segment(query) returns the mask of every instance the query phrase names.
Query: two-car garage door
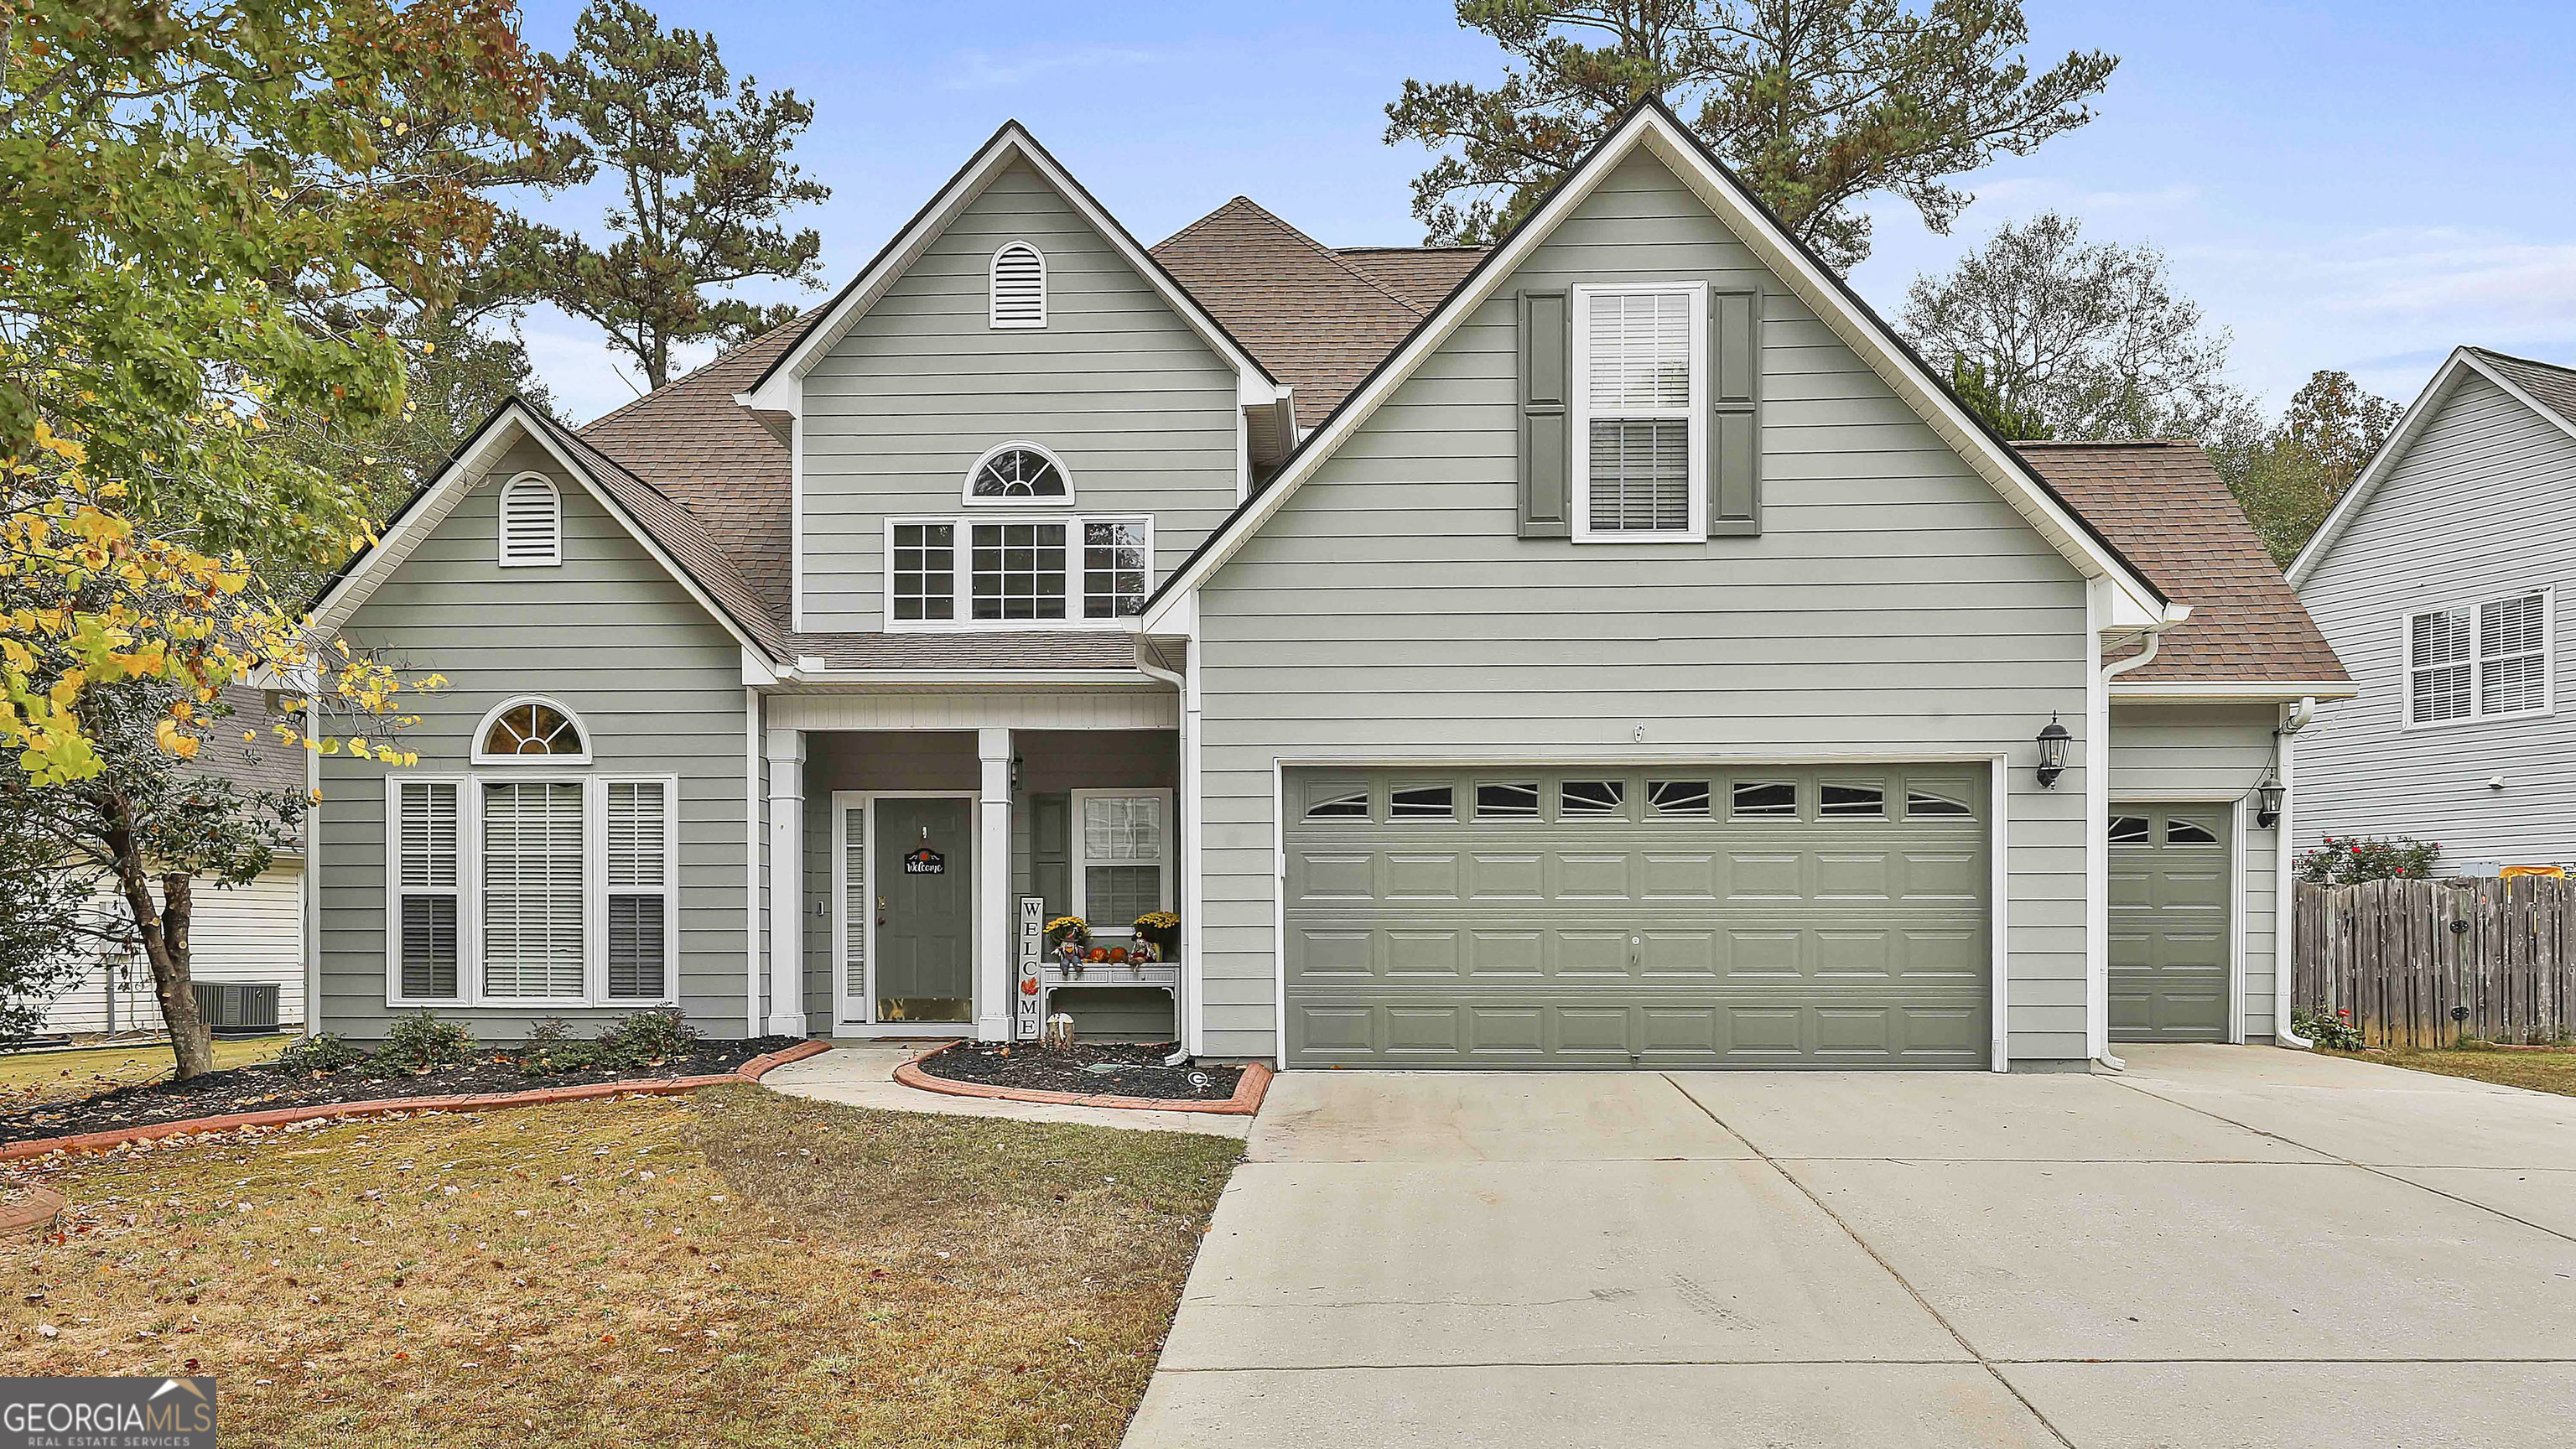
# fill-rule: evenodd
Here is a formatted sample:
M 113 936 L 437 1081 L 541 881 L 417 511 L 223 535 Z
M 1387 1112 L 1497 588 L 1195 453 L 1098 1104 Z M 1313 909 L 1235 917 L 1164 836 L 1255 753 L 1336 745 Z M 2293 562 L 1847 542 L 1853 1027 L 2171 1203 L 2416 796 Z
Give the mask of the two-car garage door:
M 1986 767 L 1963 765 L 1289 771 L 1285 779 L 1287 1060 L 1294 1066 L 1625 1068 L 1630 1066 L 1985 1067 L 1991 1044 Z

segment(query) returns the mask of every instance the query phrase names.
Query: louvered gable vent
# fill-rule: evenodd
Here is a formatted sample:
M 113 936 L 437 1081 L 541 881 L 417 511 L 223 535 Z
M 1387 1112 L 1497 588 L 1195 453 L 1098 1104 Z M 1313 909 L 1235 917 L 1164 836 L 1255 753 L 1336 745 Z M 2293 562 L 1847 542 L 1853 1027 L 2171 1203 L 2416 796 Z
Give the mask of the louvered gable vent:
M 1002 246 L 992 257 L 990 283 L 990 326 L 996 329 L 1037 329 L 1047 326 L 1047 295 L 1044 257 L 1038 249 L 1026 242 L 1014 241 Z
M 502 567 L 554 566 L 560 564 L 560 497 L 553 483 L 538 475 L 521 475 L 505 485 L 499 497 L 499 561 Z

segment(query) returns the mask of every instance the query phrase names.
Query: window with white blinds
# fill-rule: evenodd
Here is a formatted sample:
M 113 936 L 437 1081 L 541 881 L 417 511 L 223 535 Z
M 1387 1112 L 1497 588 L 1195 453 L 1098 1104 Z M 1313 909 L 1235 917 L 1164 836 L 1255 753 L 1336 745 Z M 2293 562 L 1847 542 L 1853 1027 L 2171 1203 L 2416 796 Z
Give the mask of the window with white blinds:
M 990 327 L 997 329 L 1041 329 L 1047 324 L 1047 289 L 1045 259 L 1038 249 L 1025 241 L 1013 241 L 999 248 L 992 257 L 990 275 Z
M 395 786 L 393 843 L 397 994 L 407 1000 L 452 1000 L 459 997 L 459 928 L 461 897 L 459 786 L 449 781 L 398 781 Z
M 2551 712 L 2552 590 L 2542 589 L 2462 608 L 2410 614 L 2406 630 L 2405 719 L 2408 728 L 2545 714 Z
M 1575 323 L 1577 538 L 1606 541 L 1699 538 L 1706 531 L 1707 293 L 1699 283 L 1655 286 L 1577 287 Z
M 1169 792 L 1075 792 L 1073 801 L 1075 910 L 1096 932 L 1123 933 L 1144 913 L 1169 909 L 1173 851 Z
M 561 498 L 553 482 L 537 474 L 524 474 L 510 480 L 499 493 L 499 564 L 504 567 L 552 566 L 561 563 Z
M 486 782 L 481 787 L 482 990 L 490 998 L 577 1000 L 586 996 L 585 789 L 580 782 L 512 782 Z
M 670 931 L 675 906 L 671 898 L 671 814 L 668 785 L 660 781 L 606 781 L 605 913 L 606 995 L 619 1000 L 659 1000 L 668 995 Z

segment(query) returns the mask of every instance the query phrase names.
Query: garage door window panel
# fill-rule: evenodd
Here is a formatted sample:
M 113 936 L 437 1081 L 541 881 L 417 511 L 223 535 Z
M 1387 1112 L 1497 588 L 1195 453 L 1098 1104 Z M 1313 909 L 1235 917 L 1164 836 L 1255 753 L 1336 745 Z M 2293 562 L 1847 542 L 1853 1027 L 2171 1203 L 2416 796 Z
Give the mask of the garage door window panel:
M 1304 815 L 1307 820 L 1356 821 L 1364 822 L 1372 818 L 1371 790 L 1364 784 L 1335 781 L 1319 781 L 1308 786 Z
M 1886 789 L 1881 783 L 1826 780 L 1820 788 L 1819 816 L 1828 820 L 1882 820 L 1886 818 Z
M 1435 820 L 1444 821 L 1456 819 L 1454 786 L 1444 784 L 1396 788 L 1390 794 L 1390 817 L 1396 820 L 1429 821 Z
M 1650 814 L 1656 818 L 1705 820 L 1710 817 L 1711 784 L 1707 779 L 1694 780 L 1649 780 L 1647 788 L 1647 800 Z
M 1560 786 L 1560 818 L 1566 820 L 1617 819 L 1626 817 L 1626 781 L 1607 778 L 1603 780 L 1566 780 Z
M 1731 816 L 1736 819 L 1795 819 L 1799 813 L 1797 785 L 1791 781 L 1740 779 L 1731 784 Z
M 1537 819 L 1540 813 L 1540 791 L 1537 781 L 1480 783 L 1476 786 L 1474 806 L 1477 820 L 1510 820 Z

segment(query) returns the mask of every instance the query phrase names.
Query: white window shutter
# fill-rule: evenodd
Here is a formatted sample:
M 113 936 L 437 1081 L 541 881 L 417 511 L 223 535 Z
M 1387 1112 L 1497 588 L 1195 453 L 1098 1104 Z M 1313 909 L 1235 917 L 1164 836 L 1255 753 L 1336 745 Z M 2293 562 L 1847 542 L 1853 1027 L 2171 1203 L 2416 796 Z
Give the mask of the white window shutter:
M 499 496 L 499 563 L 504 567 L 554 566 L 561 563 L 561 518 L 560 495 L 552 482 L 534 474 L 514 478 L 504 486 Z
M 483 787 L 484 951 L 485 992 L 494 997 L 581 999 L 585 993 L 584 789 L 575 782 L 488 783 Z
M 992 257 L 990 275 L 990 327 L 997 329 L 1040 329 L 1047 325 L 1047 282 L 1044 256 L 1035 246 L 1023 241 L 1013 241 L 998 249 Z

